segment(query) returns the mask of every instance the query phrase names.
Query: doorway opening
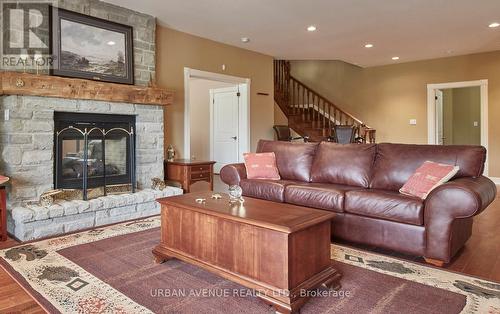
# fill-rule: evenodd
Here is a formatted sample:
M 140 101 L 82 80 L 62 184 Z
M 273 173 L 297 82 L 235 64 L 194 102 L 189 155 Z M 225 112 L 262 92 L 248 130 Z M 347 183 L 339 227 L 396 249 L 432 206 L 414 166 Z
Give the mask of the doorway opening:
M 184 157 L 199 160 L 215 160 L 214 172 L 219 173 L 221 168 L 226 164 L 242 162 L 243 153 L 250 151 L 249 112 L 249 90 L 250 80 L 248 79 L 185 68 L 185 104 Z
M 487 80 L 459 82 L 428 85 L 428 143 L 442 145 L 481 145 L 488 148 L 488 84 Z M 485 175 L 488 175 L 488 158 L 485 165 Z

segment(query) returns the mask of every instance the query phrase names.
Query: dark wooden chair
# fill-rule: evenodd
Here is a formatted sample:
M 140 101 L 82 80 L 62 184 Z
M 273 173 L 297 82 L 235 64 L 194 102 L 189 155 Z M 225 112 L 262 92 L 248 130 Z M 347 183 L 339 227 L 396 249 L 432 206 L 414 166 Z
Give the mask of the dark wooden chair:
M 309 138 L 308 136 L 292 137 L 291 134 L 291 130 L 289 126 L 285 125 L 274 125 L 273 128 L 276 133 L 277 139 L 279 141 L 287 141 L 289 142 L 293 140 L 298 140 L 303 139 L 305 143 L 306 142 L 307 142 Z
M 335 125 L 332 129 L 332 133 L 328 140 L 328 141 L 337 143 L 341 144 L 358 143 L 362 143 L 364 138 L 357 136 L 360 130 L 356 126 L 352 125 Z

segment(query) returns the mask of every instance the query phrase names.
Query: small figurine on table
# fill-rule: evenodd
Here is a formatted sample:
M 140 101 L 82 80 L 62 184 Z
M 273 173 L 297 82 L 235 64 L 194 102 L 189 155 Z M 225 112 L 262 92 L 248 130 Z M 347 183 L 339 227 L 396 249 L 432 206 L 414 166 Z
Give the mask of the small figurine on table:
M 167 161 L 171 162 L 174 161 L 175 157 L 175 151 L 172 145 L 170 144 L 167 149 Z
M 230 197 L 229 202 L 232 203 L 237 203 L 235 202 L 243 203 L 244 201 L 243 197 L 242 196 L 242 190 L 240 186 L 236 185 L 231 185 L 230 187 L 229 185 L 228 193 Z

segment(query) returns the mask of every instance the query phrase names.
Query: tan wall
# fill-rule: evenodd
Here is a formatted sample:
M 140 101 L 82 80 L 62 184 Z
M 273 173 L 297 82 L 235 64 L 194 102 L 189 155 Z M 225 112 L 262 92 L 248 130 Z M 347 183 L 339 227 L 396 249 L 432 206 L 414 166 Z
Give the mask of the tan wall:
M 276 103 L 274 105 L 274 124 L 279 125 L 288 125 L 288 119 L 287 117 Z
M 500 155 L 500 124 L 494 122 L 500 118 L 500 51 L 493 52 L 390 65 L 361 69 L 354 66 L 341 66 L 342 70 L 345 75 L 341 83 L 343 89 L 339 97 L 329 93 L 329 89 L 333 92 L 336 88 L 326 88 L 334 85 L 335 80 L 329 82 L 329 77 L 325 74 L 316 77 L 316 82 L 311 81 L 307 82 L 326 96 L 333 99 L 341 106 L 371 126 L 377 129 L 377 142 L 427 143 L 427 84 L 485 79 L 489 80 L 489 129 L 490 175 L 500 177 Z M 301 61 L 292 63 L 292 74 L 299 76 L 301 64 L 307 65 L 315 61 Z M 338 61 L 317 61 L 317 68 L 327 66 L 337 68 Z M 417 119 L 417 126 L 409 125 L 409 119 Z M 321 73 L 331 72 L 323 70 Z
M 192 126 L 190 134 L 190 157 L 200 160 L 206 160 L 210 159 L 210 89 L 222 88 L 234 86 L 236 85 L 232 84 L 195 78 L 190 81 L 189 97 L 190 101 L 190 125 Z
M 251 79 L 250 100 L 250 110 L 251 150 L 255 150 L 257 141 L 262 138 L 273 139 L 272 125 L 274 121 L 273 72 L 273 58 L 269 56 L 212 41 L 170 29 L 162 26 L 157 26 L 157 61 L 156 65 L 157 81 L 159 86 L 175 90 L 175 97 L 174 104 L 165 110 L 165 148 L 169 144 L 173 144 L 179 156 L 184 157 L 190 156 L 182 156 L 184 147 L 184 67 L 236 76 Z M 259 96 L 256 92 L 268 93 L 268 96 Z M 226 71 L 221 70 L 222 64 L 226 64 Z

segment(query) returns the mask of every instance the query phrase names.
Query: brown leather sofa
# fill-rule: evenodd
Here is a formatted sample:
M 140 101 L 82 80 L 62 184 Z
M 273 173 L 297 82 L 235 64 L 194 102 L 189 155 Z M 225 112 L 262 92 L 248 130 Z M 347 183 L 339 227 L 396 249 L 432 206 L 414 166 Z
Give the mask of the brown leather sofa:
M 424 257 L 430 263 L 437 265 L 449 262 L 471 235 L 473 221 L 472 217 L 482 212 L 496 197 L 496 185 L 489 179 L 482 176 L 486 154 L 485 148 L 480 146 L 452 146 L 389 144 L 351 144 L 343 145 L 325 142 L 319 143 L 292 143 L 260 140 L 256 152 L 272 152 L 276 154 L 278 168 L 282 179 L 278 181 L 247 179 L 244 164 L 234 164 L 225 166 L 220 173 L 222 181 L 230 185 L 240 185 L 244 196 L 252 197 L 316 208 L 336 212 L 332 230 L 334 238 L 372 245 Z M 398 191 L 418 167 L 427 160 L 443 163 L 458 165 L 460 169 L 453 179 L 432 191 L 426 200 L 400 194 Z

